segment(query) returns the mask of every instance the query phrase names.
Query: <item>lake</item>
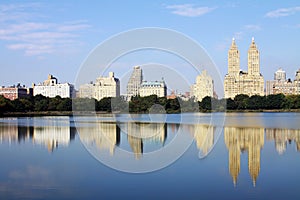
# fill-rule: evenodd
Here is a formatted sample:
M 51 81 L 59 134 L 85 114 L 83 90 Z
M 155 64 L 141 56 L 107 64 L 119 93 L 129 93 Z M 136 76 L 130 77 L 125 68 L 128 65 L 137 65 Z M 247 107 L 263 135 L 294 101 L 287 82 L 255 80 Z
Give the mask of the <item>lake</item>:
M 164 199 L 299 199 L 300 177 L 300 113 L 215 113 L 211 114 L 195 113 L 191 114 L 145 115 L 121 115 L 75 116 L 15 117 L 0 118 L 0 199 Z

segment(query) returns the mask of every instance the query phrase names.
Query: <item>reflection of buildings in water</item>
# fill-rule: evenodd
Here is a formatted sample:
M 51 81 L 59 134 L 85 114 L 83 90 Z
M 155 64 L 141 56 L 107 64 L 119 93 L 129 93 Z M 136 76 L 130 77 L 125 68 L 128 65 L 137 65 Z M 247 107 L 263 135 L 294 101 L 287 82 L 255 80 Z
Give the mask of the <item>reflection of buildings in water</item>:
M 215 127 L 208 125 L 195 124 L 193 125 L 189 125 L 189 130 L 193 135 L 194 138 L 196 142 L 197 148 L 201 151 L 203 155 L 207 155 L 210 151 L 213 146 L 214 142 L 214 139 Z
M 128 122 L 126 128 L 127 126 L 126 134 L 127 132 L 128 138 L 128 143 L 129 143 L 132 150 L 135 155 L 135 158 L 138 159 L 140 158 L 143 152 L 143 146 L 145 141 L 147 141 L 164 144 L 165 140 L 167 136 L 167 126 L 163 123 L 134 123 Z
M 75 138 L 76 131 L 75 128 L 70 128 L 69 118 L 64 119 L 62 120 L 58 120 L 54 118 L 54 120 L 49 117 L 49 120 L 42 120 L 41 122 L 39 118 L 32 118 L 34 126 L 30 126 L 29 123 L 30 120 L 24 122 L 23 118 L 21 123 L 17 118 L 17 123 L 13 124 L 5 124 L 5 126 L 0 126 L 0 142 L 7 140 L 8 142 L 15 141 L 21 142 L 22 141 L 31 140 L 35 143 L 40 144 L 47 146 L 49 151 L 53 151 L 58 145 L 58 144 L 62 144 L 63 146 L 67 146 L 71 140 Z M 65 124 L 62 127 L 62 121 Z
M 31 127 L 23 123 L 24 124 L 21 124 L 18 118 L 12 118 L 11 121 L 11 123 L 4 123 L 4 124 L 0 126 L 0 142 L 7 141 L 10 143 L 16 141 L 20 142 L 23 140 L 27 139 L 31 139 L 33 135 L 33 127 Z
M 14 124 L 10 124 L 6 125 L 6 123 L 3 127 L 1 124 L 0 129 L 0 143 L 5 142 L 3 141 L 8 141 L 10 143 L 16 141 L 17 141 L 18 137 L 18 126 Z
M 60 145 L 65 147 L 68 146 L 71 139 L 70 128 L 69 126 L 62 127 L 58 126 L 51 126 L 47 127 L 34 127 L 33 138 L 33 142 L 39 144 L 43 144 L 41 145 L 47 146 L 49 152 L 51 152 Z
M 141 138 L 134 137 L 130 135 L 128 135 L 128 142 L 134 154 L 136 159 L 139 159 L 141 156 L 143 152 L 143 142 Z
M 178 130 L 180 126 L 180 124 L 176 123 L 177 124 L 173 123 L 171 125 L 170 123 L 172 133 L 177 133 Z
M 244 128 L 228 127 L 224 127 L 224 137 L 225 143 L 229 152 L 229 170 L 232 177 L 234 185 L 236 185 L 238 176 L 240 172 L 240 152 L 245 150 L 248 151 L 248 169 L 253 182 L 254 187 L 256 185 L 256 181 L 260 171 L 260 151 L 264 144 L 264 128 Z
M 284 153 L 286 151 L 287 143 L 287 142 L 291 143 L 293 140 L 296 144 L 297 151 L 300 151 L 300 130 L 281 129 L 266 129 L 266 137 L 268 141 L 274 140 L 275 142 L 275 147 L 277 151 L 280 155 Z
M 33 142 L 39 144 L 43 144 L 41 145 L 47 146 L 49 152 L 53 152 L 53 150 L 59 146 L 63 146 L 65 147 L 69 145 L 70 140 L 74 139 L 75 135 L 75 128 L 71 128 L 70 125 L 70 121 L 68 116 L 64 117 L 43 117 L 43 119 L 41 122 L 39 118 L 33 120 Z
M 94 126 L 90 126 L 86 127 L 82 126 L 83 127 L 77 127 L 80 134 L 80 139 L 86 143 L 88 145 L 94 145 L 94 144 L 101 150 L 109 150 L 110 154 L 113 155 L 115 149 L 115 145 L 119 145 L 120 141 L 120 130 L 116 123 L 105 122 L 101 122 L 99 123 L 98 123 Z

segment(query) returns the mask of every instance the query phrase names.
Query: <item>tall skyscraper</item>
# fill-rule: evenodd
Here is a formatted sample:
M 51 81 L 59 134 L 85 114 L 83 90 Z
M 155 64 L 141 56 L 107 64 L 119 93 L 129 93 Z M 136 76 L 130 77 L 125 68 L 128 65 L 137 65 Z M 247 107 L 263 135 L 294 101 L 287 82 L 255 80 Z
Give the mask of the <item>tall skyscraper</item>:
M 252 41 L 248 51 L 248 74 L 250 75 L 259 76 L 260 74 L 260 65 L 259 52 L 255 43 L 254 38 L 252 38 Z
M 139 95 L 139 90 L 143 79 L 142 70 L 140 66 L 135 66 L 128 82 L 127 87 L 127 94 L 128 100 L 130 100 L 132 96 L 136 96 Z
M 231 46 L 228 52 L 228 74 L 229 74 L 233 75 L 238 76 L 240 71 L 240 56 L 239 51 L 235 42 L 235 40 L 233 37 Z
M 228 52 L 228 74 L 226 74 L 224 82 L 225 98 L 233 98 L 239 94 L 245 94 L 250 96 L 255 95 L 264 95 L 264 81 L 263 77 L 260 73 L 260 62 L 259 57 L 260 55 L 254 40 L 252 37 L 252 41 L 248 51 L 248 72 L 240 71 L 240 58 L 239 51 L 236 44 L 233 38 L 231 46 Z

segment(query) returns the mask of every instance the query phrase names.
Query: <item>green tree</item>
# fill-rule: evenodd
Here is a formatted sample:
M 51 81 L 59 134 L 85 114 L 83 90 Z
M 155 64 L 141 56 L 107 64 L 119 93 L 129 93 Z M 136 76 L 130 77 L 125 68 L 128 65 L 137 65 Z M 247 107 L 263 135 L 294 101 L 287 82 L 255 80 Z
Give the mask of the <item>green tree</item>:
M 96 102 L 96 100 L 92 98 L 93 99 L 85 98 L 76 98 L 72 100 L 73 104 L 73 111 L 95 111 L 96 105 L 97 100 Z
M 102 99 L 101 100 L 96 102 L 96 110 L 98 111 L 111 112 L 112 110 L 111 104 L 112 98 L 110 97 L 106 97 Z
M 212 97 L 206 96 L 206 98 L 205 96 L 199 104 L 199 109 L 202 111 L 211 111 L 212 109 Z
M 10 100 L 8 99 L 7 99 L 1 95 L 0 96 L 0 114 L 3 113 L 7 112 L 11 112 L 14 111 L 13 105 L 12 104 Z
M 57 106 L 56 105 L 56 110 L 59 111 L 72 111 L 72 99 L 68 98 L 63 98 L 63 100 L 62 98 Z
M 252 110 L 263 109 L 265 105 L 265 96 L 254 95 L 252 96 L 248 99 L 247 106 L 247 108 Z
M 238 94 L 240 95 L 236 95 L 234 99 L 236 105 L 238 110 L 248 109 L 246 108 L 248 108 L 248 104 L 249 96 L 245 94 Z
M 57 106 L 61 103 L 62 99 L 60 96 L 57 96 L 53 98 L 50 98 L 48 104 L 48 109 L 46 110 L 51 111 L 57 111 L 57 109 L 58 111 Z
M 266 98 L 266 108 L 271 109 L 282 109 L 284 105 L 285 101 L 285 96 L 282 94 L 271 94 L 273 95 L 268 95 Z
M 237 106 L 234 100 L 230 98 L 229 98 L 227 99 L 226 100 L 226 108 L 229 110 L 236 110 L 237 108 Z

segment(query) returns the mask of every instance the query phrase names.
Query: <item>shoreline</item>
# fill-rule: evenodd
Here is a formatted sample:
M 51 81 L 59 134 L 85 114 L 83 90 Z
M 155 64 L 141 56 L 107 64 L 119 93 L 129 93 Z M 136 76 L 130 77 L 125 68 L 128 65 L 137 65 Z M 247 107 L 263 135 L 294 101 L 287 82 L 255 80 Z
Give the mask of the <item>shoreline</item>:
M 44 116 L 73 116 L 75 112 L 71 111 L 45 111 L 39 112 L 41 111 L 37 112 L 12 112 L 2 113 L 1 112 L 0 117 L 25 117 Z M 216 111 L 202 111 L 196 113 L 288 113 L 286 112 L 300 113 L 300 109 L 277 109 L 273 110 L 236 110 Z M 88 116 L 98 114 L 148 114 L 146 113 L 121 113 L 101 112 L 77 112 L 76 115 Z M 194 113 L 192 112 L 185 112 L 181 113 L 166 113 L 169 114 L 175 114 Z

